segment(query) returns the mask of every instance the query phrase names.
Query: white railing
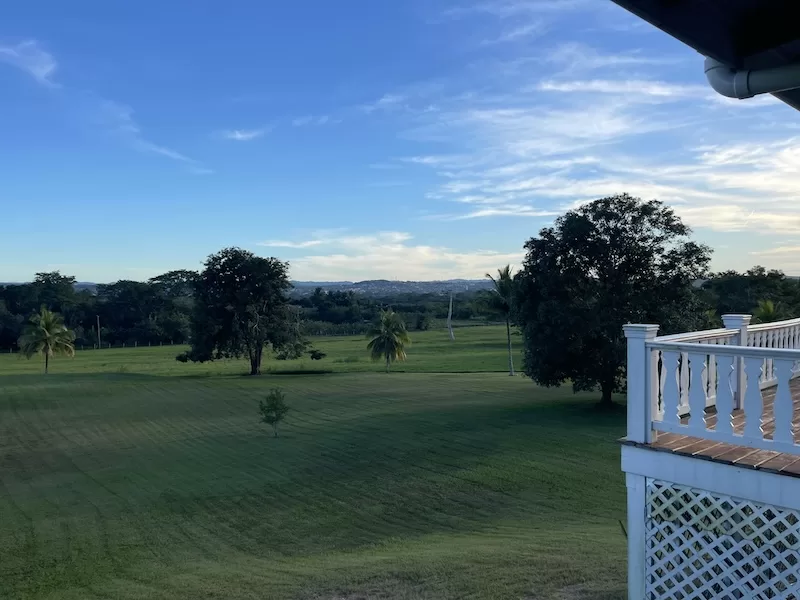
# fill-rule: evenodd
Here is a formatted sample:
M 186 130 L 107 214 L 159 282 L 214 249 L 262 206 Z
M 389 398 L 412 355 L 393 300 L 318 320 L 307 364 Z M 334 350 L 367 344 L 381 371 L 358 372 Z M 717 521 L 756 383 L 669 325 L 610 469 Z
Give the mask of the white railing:
M 626 325 L 625 330 L 628 341 L 628 439 L 649 444 L 656 432 L 669 432 L 746 446 L 800 454 L 800 445 L 795 444 L 793 423 L 794 411 L 790 385 L 792 379 L 800 375 L 800 319 L 753 326 L 749 326 L 750 315 L 724 315 L 725 328 L 721 329 L 657 337 L 658 325 Z M 765 407 L 763 390 L 775 386 L 774 404 Z M 710 406 L 716 408 L 716 416 L 707 410 Z M 737 417 L 738 427 L 733 426 L 733 417 Z M 738 417 L 743 414 L 743 426 Z

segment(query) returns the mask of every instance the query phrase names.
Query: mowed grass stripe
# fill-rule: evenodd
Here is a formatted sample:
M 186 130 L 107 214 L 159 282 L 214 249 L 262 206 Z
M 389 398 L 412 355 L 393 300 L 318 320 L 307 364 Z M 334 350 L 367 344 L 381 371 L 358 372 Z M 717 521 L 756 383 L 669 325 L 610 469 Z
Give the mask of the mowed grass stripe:
M 369 361 L 333 363 L 341 354 L 325 359 L 344 371 L 325 375 L 240 377 L 240 363 L 202 365 L 213 376 L 185 377 L 166 349 L 123 351 L 137 360 L 122 373 L 105 351 L 81 354 L 63 375 L 24 374 L 29 363 L 0 361 L 0 374 L 11 364 L 19 371 L 0 378 L 0 458 L 0 507 L 4 516 L 0 598 L 291 598 L 325 600 L 359 594 L 366 598 L 547 598 L 578 589 L 588 597 L 624 597 L 624 542 L 616 520 L 624 515 L 624 493 L 615 440 L 623 431 L 623 414 L 596 413 L 595 397 L 537 388 L 530 381 L 497 373 L 383 373 Z M 483 365 L 487 356 L 504 367 L 504 330 L 497 340 L 476 340 L 463 356 L 435 357 L 456 347 L 432 335 L 427 351 L 424 338 L 413 349 L 432 359 L 431 370 L 450 364 Z M 277 440 L 258 419 L 257 404 L 273 386 L 285 389 L 291 410 Z M 365 340 L 336 340 L 335 347 L 350 352 Z

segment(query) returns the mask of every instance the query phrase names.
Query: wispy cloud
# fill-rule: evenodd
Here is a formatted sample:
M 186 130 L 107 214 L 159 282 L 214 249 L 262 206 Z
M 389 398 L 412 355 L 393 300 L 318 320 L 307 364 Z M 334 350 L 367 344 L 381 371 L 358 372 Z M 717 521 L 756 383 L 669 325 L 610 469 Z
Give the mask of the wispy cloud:
M 202 166 L 199 162 L 172 148 L 154 142 L 144 137 L 140 127 L 133 117 L 133 111 L 129 106 L 96 96 L 92 94 L 84 94 L 83 98 L 93 104 L 97 122 L 101 125 L 127 142 L 135 149 L 141 152 L 157 155 L 188 165 L 189 172 L 196 174 L 208 174 L 214 172 Z
M 591 71 L 602 69 L 616 69 L 633 66 L 677 64 L 685 60 L 677 56 L 649 55 L 641 51 L 611 52 L 604 52 L 580 42 L 567 42 L 553 48 L 545 55 L 544 60 L 565 72 Z
M 365 234 L 313 237 L 307 240 L 268 242 L 261 245 L 296 249 L 317 248 L 318 252 L 314 254 L 306 254 L 289 259 L 292 277 L 299 280 L 320 278 L 321 272 L 327 280 L 360 280 L 374 278 L 389 278 L 401 280 L 468 278 L 479 278 L 486 272 L 497 268 L 497 264 L 518 264 L 523 256 L 521 251 L 507 253 L 488 250 L 479 250 L 464 252 L 447 247 L 412 243 L 413 236 L 407 232 L 385 231 Z
M 339 119 L 334 119 L 327 115 L 321 115 L 317 116 L 311 115 L 304 115 L 306 116 L 299 117 L 292 120 L 292 126 L 299 127 L 315 125 L 319 126 L 341 122 Z
M 236 141 L 252 141 L 265 135 L 270 129 L 265 127 L 266 128 L 250 129 L 239 129 L 223 130 L 220 134 L 224 139 Z
M 532 14 L 553 13 L 563 13 L 590 5 L 590 0 L 489 0 L 462 6 L 453 7 L 444 11 L 444 16 L 453 18 L 457 18 L 475 15 L 488 15 L 504 19 Z
M 25 72 L 35 79 L 38 83 L 51 87 L 58 85 L 51 79 L 57 68 L 57 62 L 51 54 L 43 49 L 36 40 L 28 40 L 12 46 L 8 45 L 0 45 L 0 63 L 6 63 Z
M 9 64 L 29 74 L 39 83 L 50 88 L 61 88 L 62 97 L 81 107 L 81 111 L 90 115 L 92 121 L 124 140 L 133 148 L 141 152 L 158 155 L 190 166 L 190 173 L 211 172 L 193 159 L 174 149 L 153 141 L 144 136 L 140 127 L 133 117 L 133 109 L 127 105 L 104 98 L 92 92 L 78 90 L 57 84 L 51 79 L 59 65 L 53 55 L 43 49 L 40 43 L 34 40 L 28 40 L 12 46 L 0 46 L 0 63 Z
M 510 28 L 505 30 L 496 37 L 484 39 L 481 43 L 484 45 L 491 45 L 509 43 L 536 38 L 544 34 L 548 28 L 544 20 L 536 20 L 529 23 Z
M 707 86 L 675 84 L 665 82 L 645 80 L 605 80 L 593 79 L 591 80 L 573 80 L 565 81 L 547 80 L 539 82 L 534 88 L 540 91 L 575 93 L 614 94 L 620 95 L 627 94 L 650 96 L 667 99 L 677 99 L 709 97 L 712 93 Z
M 403 95 L 399 94 L 390 93 L 384 95 L 377 100 L 371 103 L 365 104 L 360 107 L 365 113 L 372 113 L 376 111 L 383 111 L 396 109 L 402 107 L 407 98 Z

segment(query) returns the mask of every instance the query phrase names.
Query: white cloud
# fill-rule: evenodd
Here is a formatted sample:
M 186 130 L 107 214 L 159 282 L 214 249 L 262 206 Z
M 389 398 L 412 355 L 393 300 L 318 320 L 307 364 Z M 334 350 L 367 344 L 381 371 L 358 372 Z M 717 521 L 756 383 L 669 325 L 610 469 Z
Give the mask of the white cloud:
M 539 83 L 535 88 L 541 91 L 611 94 L 638 94 L 668 99 L 672 98 L 677 99 L 707 97 L 712 93 L 707 86 L 673 84 L 664 82 L 645 80 L 595 80 L 581 80 L 562 81 L 546 80 Z
M 11 65 L 26 72 L 40 84 L 52 87 L 57 85 L 51 79 L 57 68 L 57 62 L 51 54 L 42 49 L 36 40 L 28 40 L 12 46 L 6 46 L 0 45 L 0 61 Z
M 336 280 L 360 280 L 376 278 L 388 278 L 400 280 L 426 280 L 460 278 L 479 278 L 499 265 L 508 263 L 517 264 L 522 260 L 523 251 L 508 253 L 481 250 L 462 252 L 447 247 L 408 243 L 413 239 L 409 233 L 392 231 L 357 235 L 348 235 L 280 243 L 279 247 L 302 249 L 314 247 L 326 247 L 328 252 L 289 258 L 292 279 L 300 280 L 313 279 Z
M 304 241 L 296 242 L 285 240 L 269 240 L 258 243 L 258 245 L 268 247 L 297 248 L 307 248 L 321 245 L 326 242 L 322 240 L 315 239 Z
M 239 141 L 250 141 L 261 137 L 269 131 L 269 128 L 260 128 L 258 129 L 239 129 L 225 130 L 219 133 L 222 137 L 228 140 Z

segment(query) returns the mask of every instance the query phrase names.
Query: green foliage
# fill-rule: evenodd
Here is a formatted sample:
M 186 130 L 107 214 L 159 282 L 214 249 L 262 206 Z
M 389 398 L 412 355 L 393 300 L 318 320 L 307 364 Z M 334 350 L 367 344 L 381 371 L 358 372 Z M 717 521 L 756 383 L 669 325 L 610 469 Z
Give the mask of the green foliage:
M 660 323 L 664 332 L 696 330 L 704 319 L 706 308 L 692 287 L 692 283 L 705 275 L 711 252 L 709 248 L 689 240 L 690 230 L 670 208 L 657 201 L 644 202 L 625 194 L 594 201 L 568 212 L 527 242 L 523 271 L 519 272 L 518 317 L 523 332 L 525 373 L 541 385 L 552 386 L 571 380 L 575 390 L 602 389 L 603 403 L 611 403 L 612 393 L 623 388 L 626 348 L 622 327 L 626 323 Z
M 759 300 L 756 308 L 753 312 L 753 322 L 758 323 L 766 323 L 773 322 L 784 319 L 785 317 L 784 313 L 780 306 L 775 303 L 771 300 Z
M 48 373 L 49 362 L 50 358 L 56 355 L 74 356 L 74 333 L 65 326 L 62 317 L 42 306 L 39 313 L 31 317 L 20 338 L 18 344 L 22 353 L 29 359 L 33 356 L 40 354 L 44 356 L 44 374 Z
M 246 356 L 250 362 L 250 375 L 260 375 L 264 349 L 269 343 L 277 352 L 296 342 L 290 320 L 287 292 L 291 287 L 288 277 L 288 264 L 273 258 L 263 258 L 238 248 L 228 248 L 209 256 L 195 286 L 195 308 L 192 321 L 191 349 L 187 358 L 193 361 L 201 362 L 223 358 Z
M 404 361 L 406 357 L 405 347 L 410 345 L 411 341 L 402 318 L 391 309 L 382 311 L 377 321 L 368 332 L 366 336 L 372 338 L 367 347 L 373 361 L 385 360 L 385 369 L 388 374 L 391 363 L 397 361 Z
M 285 400 L 285 395 L 280 389 L 276 388 L 269 391 L 266 400 L 260 400 L 259 405 L 259 409 L 262 421 L 273 427 L 274 437 L 278 437 L 278 425 L 285 417 L 289 410 Z

